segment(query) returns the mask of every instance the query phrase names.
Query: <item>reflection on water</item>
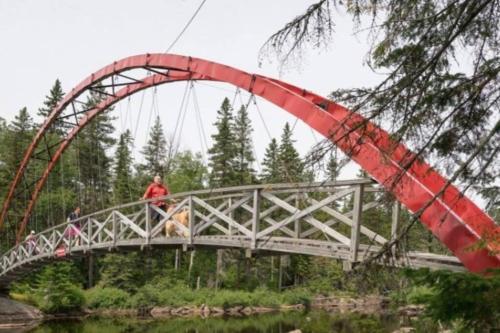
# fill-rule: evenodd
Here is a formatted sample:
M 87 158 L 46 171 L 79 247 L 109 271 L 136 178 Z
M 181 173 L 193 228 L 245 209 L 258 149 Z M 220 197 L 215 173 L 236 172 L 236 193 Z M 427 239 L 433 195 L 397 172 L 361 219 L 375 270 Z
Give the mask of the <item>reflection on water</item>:
M 353 314 L 329 314 L 320 310 L 307 313 L 292 312 L 288 313 L 268 314 L 255 316 L 235 318 L 177 318 L 162 320 L 134 319 L 114 318 L 116 319 L 92 318 L 76 321 L 63 321 L 47 322 L 29 332 L 36 333 L 95 333 L 99 332 L 114 333 L 218 333 L 286 333 L 298 329 L 305 333 L 321 333 L 325 332 L 352 333 L 358 332 L 375 333 L 393 332 L 397 327 L 397 322 L 395 318 L 371 315 Z

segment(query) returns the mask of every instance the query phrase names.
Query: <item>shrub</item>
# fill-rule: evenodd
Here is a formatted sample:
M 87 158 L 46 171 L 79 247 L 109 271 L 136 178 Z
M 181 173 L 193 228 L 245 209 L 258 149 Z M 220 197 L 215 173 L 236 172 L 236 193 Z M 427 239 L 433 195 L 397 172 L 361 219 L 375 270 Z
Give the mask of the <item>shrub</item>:
M 448 271 L 430 271 L 426 269 L 417 271 L 407 271 L 407 275 L 419 286 L 431 287 L 434 292 L 424 299 L 427 306 L 427 315 L 431 318 L 446 323 L 460 323 L 464 329 L 472 329 L 476 332 L 488 332 L 494 328 L 500 328 L 500 285 L 500 271 L 498 270 L 487 277 L 483 277 L 472 273 L 456 273 Z
M 258 288 L 250 294 L 251 304 L 249 305 L 256 306 L 260 306 L 274 308 L 278 308 L 280 305 L 280 295 L 265 288 Z
M 303 289 L 294 289 L 283 292 L 281 296 L 281 300 L 283 304 L 291 305 L 298 304 L 302 304 L 307 307 L 310 305 L 311 301 L 311 297 L 312 297 L 310 293 Z
M 73 285 L 67 285 L 57 290 L 55 289 L 39 293 L 36 298 L 38 307 L 43 311 L 47 313 L 61 313 L 75 311 L 80 310 L 84 303 L 85 299 L 83 292 L 81 289 Z
M 60 313 L 80 310 L 84 303 L 85 299 L 82 289 L 76 285 L 75 278 L 76 273 L 74 266 L 67 263 L 56 263 L 56 264 L 45 267 L 38 277 L 38 286 L 35 290 L 34 296 L 38 307 L 43 311 L 49 313 Z
M 123 308 L 127 307 L 130 296 L 126 291 L 115 288 L 94 288 L 86 291 L 85 294 L 86 299 L 86 303 L 89 308 Z
M 241 291 L 219 290 L 210 298 L 205 301 L 208 306 L 215 306 L 224 308 L 224 309 L 236 306 L 248 306 L 251 304 L 250 297 L 248 292 Z

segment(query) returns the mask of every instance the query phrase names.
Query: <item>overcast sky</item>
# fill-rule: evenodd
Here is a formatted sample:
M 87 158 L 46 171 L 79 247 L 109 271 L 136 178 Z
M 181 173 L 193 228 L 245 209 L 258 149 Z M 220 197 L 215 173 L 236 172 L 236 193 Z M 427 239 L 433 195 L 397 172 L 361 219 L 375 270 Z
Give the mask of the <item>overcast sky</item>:
M 68 91 L 91 73 L 116 60 L 135 54 L 164 52 L 181 30 L 199 5 L 201 0 L 134 1 L 130 0 L 101 1 L 93 0 L 79 1 L 47 0 L 0 0 L 0 74 L 0 116 L 10 121 L 21 107 L 26 106 L 34 115 L 57 77 L 61 80 L 64 90 Z M 277 63 L 264 62 L 259 68 L 258 51 L 268 37 L 297 15 L 301 14 L 314 1 L 294 0 L 260 0 L 246 1 L 224 0 L 207 0 L 195 20 L 171 51 L 173 53 L 203 58 L 268 76 L 275 77 L 326 96 L 334 89 L 367 86 L 379 81 L 380 77 L 372 73 L 362 61 L 369 47 L 366 38 L 354 35 L 350 16 L 340 13 L 335 14 L 336 32 L 329 50 L 309 50 L 300 67 L 289 68 L 280 75 Z M 132 128 L 138 149 L 146 142 L 149 114 L 157 112 L 151 108 L 153 92 L 146 92 L 142 110 L 138 112 L 140 95 L 120 103 L 115 109 L 117 134 L 127 128 Z M 195 88 L 209 145 L 217 108 L 225 96 L 233 98 L 235 89 L 229 85 L 197 83 Z M 171 135 L 178 112 L 184 84 L 163 85 L 156 93 L 159 113 L 167 135 Z M 295 119 L 283 111 L 262 100 L 257 100 L 272 137 L 279 137 L 286 120 L 293 123 Z M 182 147 L 198 151 L 203 144 L 196 127 L 193 101 L 191 101 L 181 139 Z M 255 133 L 253 137 L 258 156 L 260 160 L 270 139 L 255 109 L 249 109 Z M 298 148 L 303 155 L 320 137 L 299 121 L 295 133 Z M 241 101 L 247 102 L 244 93 Z M 355 171 L 345 173 L 350 176 Z

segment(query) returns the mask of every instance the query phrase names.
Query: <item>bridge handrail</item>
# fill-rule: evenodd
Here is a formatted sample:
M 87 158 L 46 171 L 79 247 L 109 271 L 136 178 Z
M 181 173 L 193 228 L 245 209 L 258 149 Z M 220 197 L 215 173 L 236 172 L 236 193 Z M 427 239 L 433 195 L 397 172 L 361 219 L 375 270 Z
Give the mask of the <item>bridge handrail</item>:
M 339 187 L 355 185 L 369 185 L 378 186 L 372 179 L 366 178 L 361 179 L 356 179 L 332 181 L 316 182 L 277 183 L 236 186 L 189 191 L 172 194 L 152 199 L 135 201 L 111 207 L 85 215 L 69 222 L 64 222 L 46 229 L 34 235 L 38 239 L 41 235 L 48 234 L 55 230 L 74 223 L 85 221 L 92 217 L 107 213 L 117 209 L 127 208 L 160 200 L 170 200 L 194 195 L 198 196 L 203 195 L 234 193 L 240 194 L 243 192 L 251 192 L 256 190 L 260 190 L 270 192 L 278 191 L 282 192 L 304 190 L 311 189 Z M 24 246 L 28 241 L 23 241 L 18 244 L 7 251 L 1 257 L 10 255 L 14 251 L 18 250 L 19 246 Z M 216 200 L 221 196 L 217 196 L 209 199 Z
M 367 185 L 380 186 L 370 178 L 365 178 L 361 179 L 356 179 L 335 181 L 315 182 L 280 183 L 237 186 L 209 189 L 181 192 L 151 199 L 135 201 L 111 207 L 85 215 L 77 219 L 73 220 L 73 222 L 82 221 L 94 216 L 110 212 L 117 209 L 126 208 L 141 204 L 155 202 L 159 200 L 168 200 L 182 198 L 192 195 L 200 196 L 201 195 L 219 194 L 233 192 L 251 192 L 255 190 L 262 190 L 270 192 L 277 191 L 285 191 L 287 190 L 292 191 L 310 189 L 315 189 L 325 187 L 338 187 L 354 185 Z M 219 197 L 213 197 L 211 200 L 219 199 Z M 66 223 L 61 224 L 50 228 L 55 228 Z
M 363 192 L 378 192 L 384 190 L 369 179 L 356 179 L 334 182 L 310 182 L 250 185 L 189 191 L 147 200 L 141 200 L 111 207 L 50 227 L 19 243 L 0 257 L 0 278 L 18 267 L 36 261 L 42 259 L 65 256 L 75 251 L 84 253 L 105 247 L 111 248 L 134 245 L 146 246 L 162 244 L 172 244 L 187 246 L 211 246 L 242 247 L 248 250 L 276 251 L 295 253 L 324 255 L 351 262 L 362 260 L 368 252 L 378 251 L 389 239 L 361 225 L 360 212 L 380 205 L 381 201 L 372 196 L 371 202 L 363 202 Z M 459 263 L 457 258 L 409 251 L 407 255 L 413 265 L 444 265 L 455 269 Z M 350 195 L 354 198 L 353 210 L 343 214 L 329 207 L 331 203 Z M 165 200 L 178 199 L 177 209 L 169 212 L 161 212 L 148 204 L 161 199 Z M 172 219 L 173 215 L 186 207 L 190 211 L 188 226 Z M 171 223 L 180 228 L 182 242 L 175 240 L 169 243 Z M 337 222 L 351 227 L 351 238 L 331 227 Z M 233 214 L 237 208 L 247 213 L 243 220 L 233 220 Z M 399 222 L 393 211 L 391 225 L 391 238 Z M 361 234 L 376 242 L 368 245 L 358 243 Z M 152 209 L 163 215 L 160 221 L 150 218 Z M 286 215 L 275 221 L 270 214 L 278 210 Z M 327 240 L 306 238 L 321 231 Z M 210 228 L 223 234 L 201 234 Z M 326 215 L 321 217 L 312 215 L 321 211 Z M 80 222 L 78 228 L 73 224 Z M 301 227 L 305 222 L 306 230 Z M 323 193 L 319 196 L 310 194 Z M 279 229 L 282 233 L 275 233 Z

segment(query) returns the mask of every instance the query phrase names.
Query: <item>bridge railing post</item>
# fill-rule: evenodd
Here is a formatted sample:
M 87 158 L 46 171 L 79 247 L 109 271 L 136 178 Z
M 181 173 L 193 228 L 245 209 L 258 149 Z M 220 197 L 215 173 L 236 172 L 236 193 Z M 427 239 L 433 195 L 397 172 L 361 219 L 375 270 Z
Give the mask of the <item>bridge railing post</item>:
M 228 232 L 230 236 L 232 236 L 234 232 L 234 229 L 232 225 L 228 225 Z M 228 197 L 228 207 L 231 207 L 233 203 L 233 200 L 231 196 L 229 199 Z M 229 211 L 229 217 L 232 219 L 234 219 L 234 215 L 232 210 L 230 213 Z M 236 230 L 237 232 L 237 229 Z
M 361 220 L 363 203 L 364 185 L 360 184 L 355 188 L 354 195 L 354 199 L 352 220 L 350 252 L 350 262 L 354 263 L 358 261 L 359 244 Z
M 301 230 L 301 219 L 295 219 L 294 224 L 294 233 L 296 239 L 300 238 Z M 295 197 L 295 208 L 300 211 L 300 207 L 301 193 L 297 193 Z
M 195 228 L 195 212 L 193 198 L 191 194 L 188 198 L 189 212 L 189 244 L 191 245 L 193 244 L 193 240 Z
M 68 240 L 68 253 L 70 253 L 72 252 L 72 248 L 73 240 L 74 238 L 75 240 L 76 236 L 73 236 L 74 232 L 75 232 L 71 223 L 68 223 L 63 233 L 69 236 L 66 236 Z
M 118 236 L 117 229 L 117 220 L 115 211 L 113 211 L 112 214 L 112 227 L 113 241 L 113 245 L 114 249 L 116 247 L 117 239 L 117 234 Z
M 146 237 L 145 242 L 148 246 L 150 244 L 151 234 L 151 223 L 150 212 L 150 208 L 148 203 L 145 203 L 145 215 L 146 213 L 145 220 L 145 227 Z
M 87 244 L 89 251 L 91 248 L 93 235 L 92 234 L 92 229 L 91 220 L 90 216 L 87 220 L 87 234 L 88 232 L 87 240 Z
M 252 223 L 252 227 L 251 248 L 252 250 L 256 249 L 257 245 L 257 234 L 259 231 L 260 209 L 260 202 L 261 196 L 260 189 L 255 189 L 253 195 L 253 204 Z

